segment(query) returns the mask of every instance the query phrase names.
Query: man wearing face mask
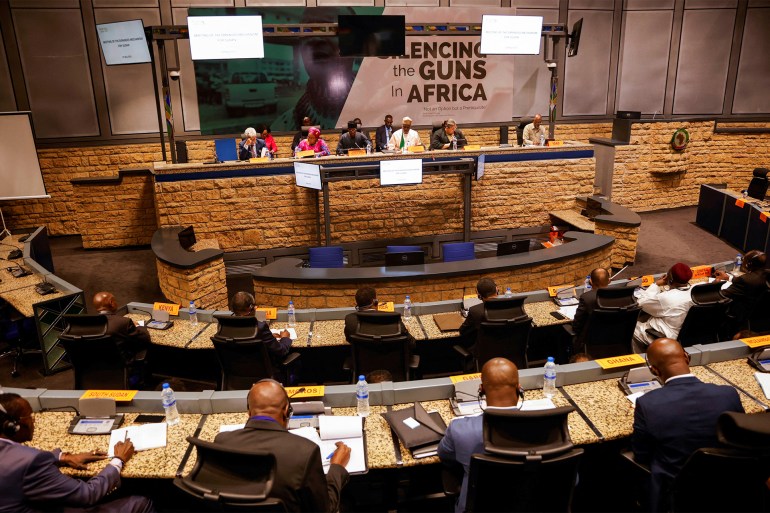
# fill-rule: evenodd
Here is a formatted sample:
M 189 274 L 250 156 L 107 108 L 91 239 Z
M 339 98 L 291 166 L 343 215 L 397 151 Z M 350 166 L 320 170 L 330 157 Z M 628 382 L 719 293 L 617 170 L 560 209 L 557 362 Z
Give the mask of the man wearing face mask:
M 288 353 L 291 347 L 292 341 L 290 337 L 290 333 L 286 330 L 281 331 L 279 335 L 274 335 L 270 330 L 269 325 L 265 322 L 259 321 L 257 337 L 266 344 L 275 368 L 278 368 L 281 361 Z M 230 305 L 230 309 L 235 316 L 255 316 L 255 300 L 252 294 L 245 292 L 238 292 L 231 298 Z
M 635 353 L 645 353 L 647 346 L 656 338 L 645 332 L 650 327 L 668 338 L 677 339 L 680 330 L 692 303 L 689 281 L 692 277 L 692 272 L 689 266 L 683 263 L 678 263 L 671 267 L 667 274 L 648 287 L 638 298 L 638 304 L 642 307 L 643 313 L 636 325 L 633 343 Z

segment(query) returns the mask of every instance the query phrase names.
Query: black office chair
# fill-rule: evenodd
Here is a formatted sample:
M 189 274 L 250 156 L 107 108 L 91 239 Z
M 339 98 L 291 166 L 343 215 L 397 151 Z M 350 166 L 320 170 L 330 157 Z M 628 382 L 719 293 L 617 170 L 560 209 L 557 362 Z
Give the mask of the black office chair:
M 753 176 L 748 187 L 747 192 L 747 196 L 757 199 L 761 201 L 764 200 L 768 189 L 768 174 L 770 170 L 763 168 L 755 168 L 753 172 Z
M 496 357 L 504 357 L 516 364 L 519 369 L 527 369 L 527 349 L 529 337 L 532 328 L 531 319 L 523 310 L 524 297 L 515 297 L 511 298 L 492 298 L 485 301 L 485 320 L 481 322 L 475 347 L 476 367 L 479 371 L 487 361 Z
M 281 512 L 286 511 L 285 505 L 280 499 L 270 498 L 269 495 L 274 483 L 276 462 L 275 456 L 271 453 L 233 449 L 188 436 L 187 441 L 197 448 L 197 462 L 188 476 L 174 478 L 174 485 L 199 501 L 203 507 L 230 510 L 266 511 Z
M 523 133 L 525 126 L 534 120 L 527 118 L 522 118 L 516 128 L 517 142 L 518 146 L 523 146 L 524 142 L 523 141 Z
M 748 329 L 757 333 L 761 333 L 770 332 L 770 279 L 767 283 L 768 288 L 764 293 L 760 299 L 755 303 L 753 311 L 748 316 Z
M 289 383 L 292 370 L 300 357 L 299 353 L 289 353 L 282 361 L 278 369 L 273 369 L 273 362 L 266 345 L 257 338 L 259 327 L 258 320 L 253 316 L 214 315 L 219 325 L 215 335 L 211 337 L 221 368 L 221 390 L 240 390 L 249 389 L 256 381 L 266 378 L 276 378 L 285 383 Z
M 508 410 L 486 410 L 483 415 L 483 437 L 485 454 L 474 454 L 471 458 L 466 511 L 569 511 L 576 481 L 579 462 L 584 451 L 574 447 L 569 436 L 567 418 L 573 407 L 562 407 L 557 409 L 530 411 Z
M 11 376 L 15 378 L 19 376 L 18 366 L 25 355 L 32 354 L 40 354 L 43 352 L 39 349 L 29 347 L 33 340 L 37 342 L 36 337 L 36 333 L 33 320 L 22 315 L 8 303 L 0 299 L 0 342 L 4 343 L 3 349 L 0 353 L 0 360 L 7 358 L 12 358 L 13 362 Z
M 694 304 L 688 312 L 679 333 L 678 340 L 684 347 L 699 344 L 706 344 L 718 342 L 720 338 L 719 333 L 722 326 L 727 320 L 727 311 L 732 300 L 726 298 L 721 295 L 722 282 L 714 282 L 692 286 L 691 297 Z
M 126 363 L 113 338 L 107 334 L 107 316 L 100 314 L 95 315 L 65 315 L 64 319 L 67 324 L 59 339 L 73 365 L 75 377 L 75 389 L 129 389 L 128 374 Z
M 582 349 L 594 358 L 604 358 L 632 353 L 632 338 L 641 308 L 637 303 L 633 295 L 634 289 L 630 287 L 611 287 L 597 290 L 597 306 L 591 314 L 585 328 L 585 347 Z
M 346 369 L 352 370 L 352 381 L 356 383 L 358 375 L 365 375 L 374 370 L 387 369 L 392 375 L 394 381 L 401 381 L 415 378 L 419 365 L 419 356 L 411 354 L 409 346 L 410 339 L 409 333 L 401 331 L 400 313 L 372 312 L 357 312 L 358 325 L 355 333 L 348 338 L 351 348 L 351 359 L 344 364 Z

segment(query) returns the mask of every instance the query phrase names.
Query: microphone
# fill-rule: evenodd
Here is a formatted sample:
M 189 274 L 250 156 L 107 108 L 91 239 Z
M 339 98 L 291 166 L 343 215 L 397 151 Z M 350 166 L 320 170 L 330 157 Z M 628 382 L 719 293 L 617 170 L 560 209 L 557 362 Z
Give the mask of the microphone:
M 300 393 L 305 392 L 306 388 L 307 387 L 301 387 L 295 391 L 290 395 L 287 396 L 290 398 L 291 398 Z
M 8 261 L 13 264 L 18 268 L 15 270 L 13 270 L 13 267 L 6 267 L 6 271 L 11 273 L 15 278 L 20 278 L 32 274 L 31 272 L 24 268 L 19 264 L 14 262 Z
M 55 407 L 41 408 L 40 412 L 60 411 L 69 410 L 74 411 L 78 417 L 81 415 L 80 412 L 76 407 L 72 406 L 62 406 L 60 407 Z
M 621 269 L 616 273 L 610 277 L 610 281 L 612 281 L 618 276 L 626 270 L 629 266 L 633 265 L 633 263 L 631 262 L 626 262 L 623 268 Z
M 40 295 L 45 295 L 53 293 L 57 290 L 54 285 L 47 281 L 47 277 L 43 274 L 43 281 L 39 283 L 35 286 L 35 291 Z

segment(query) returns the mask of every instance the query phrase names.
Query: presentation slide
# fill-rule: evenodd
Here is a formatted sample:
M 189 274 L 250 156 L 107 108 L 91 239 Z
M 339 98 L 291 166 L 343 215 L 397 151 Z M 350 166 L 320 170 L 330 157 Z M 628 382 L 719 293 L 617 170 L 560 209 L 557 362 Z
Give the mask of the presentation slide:
M 142 20 L 131 20 L 121 22 L 97 24 L 97 31 L 106 65 L 121 65 L 126 64 L 149 63 L 151 59 Z
M 295 177 L 296 185 L 302 187 L 320 190 L 322 189 L 320 170 L 320 166 L 315 164 L 311 164 L 296 162 L 294 164 Z
M 193 60 L 264 58 L 264 50 L 262 20 L 262 16 L 187 16 L 191 55 Z
M 380 184 L 384 186 L 389 185 L 417 184 L 422 182 L 422 159 L 409 159 L 403 160 L 380 161 Z
M 538 16 L 483 15 L 482 22 L 482 31 L 480 49 L 480 54 L 493 55 L 536 55 L 540 53 L 541 35 L 543 18 Z

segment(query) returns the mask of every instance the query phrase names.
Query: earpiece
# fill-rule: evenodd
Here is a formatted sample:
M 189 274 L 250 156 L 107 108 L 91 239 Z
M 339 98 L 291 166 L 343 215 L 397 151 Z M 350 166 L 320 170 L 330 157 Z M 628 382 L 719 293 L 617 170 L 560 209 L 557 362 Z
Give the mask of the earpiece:
M 21 427 L 18 420 L 14 417 L 9 414 L 2 404 L 0 404 L 0 431 L 4 436 L 8 437 L 12 437 L 19 431 Z

